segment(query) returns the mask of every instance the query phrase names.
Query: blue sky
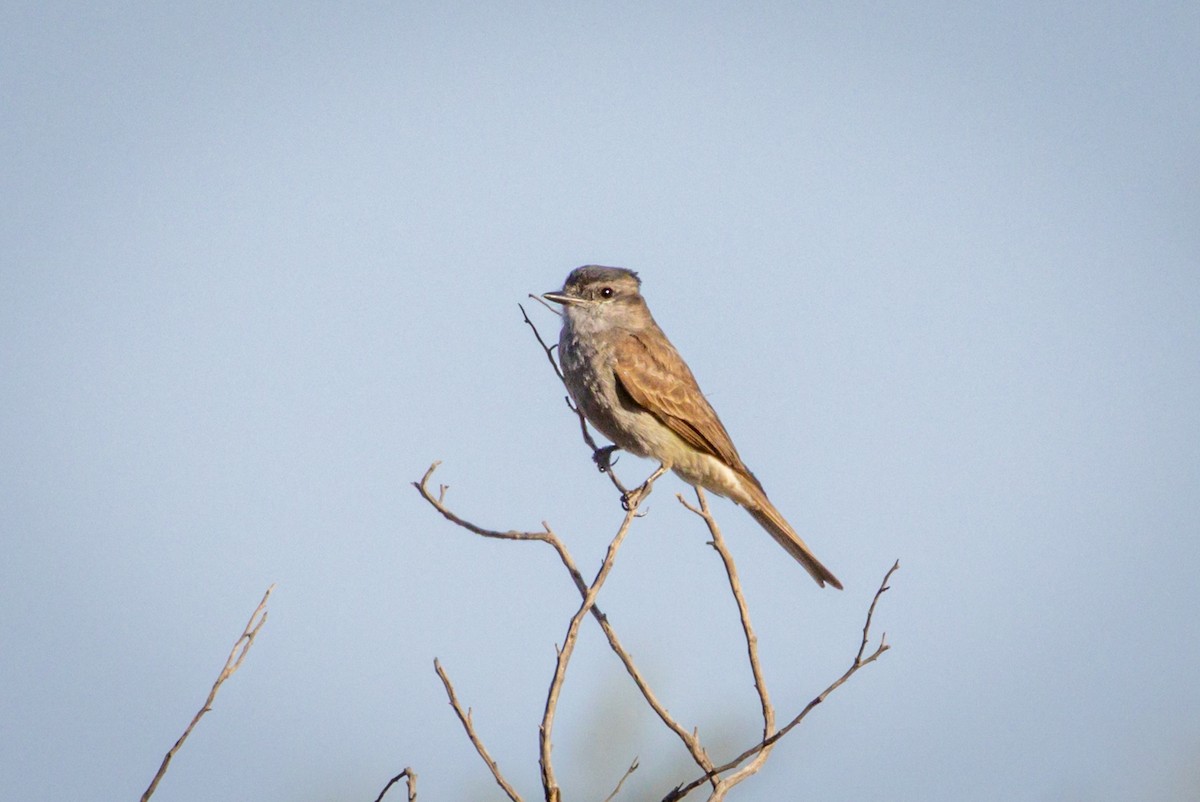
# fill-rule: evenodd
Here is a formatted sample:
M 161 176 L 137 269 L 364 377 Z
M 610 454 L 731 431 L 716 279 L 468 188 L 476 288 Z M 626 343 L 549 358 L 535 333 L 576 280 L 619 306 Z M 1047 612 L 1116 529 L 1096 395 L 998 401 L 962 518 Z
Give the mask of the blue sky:
M 431 666 L 439 656 L 505 773 L 528 798 L 537 798 L 536 730 L 553 661 L 577 596 L 547 548 L 479 540 L 447 525 L 408 486 L 437 458 L 457 511 L 487 527 L 533 529 L 548 520 L 583 565 L 596 566 L 622 515 L 607 480 L 598 475 L 516 305 L 586 262 L 638 269 L 647 299 L 774 501 L 847 587 L 821 592 L 738 508 L 714 505 L 739 564 L 780 716 L 796 710 L 846 667 L 871 593 L 894 558 L 902 563 L 875 621 L 895 648 L 836 694 L 782 744 L 740 798 L 1182 800 L 1200 795 L 1200 632 L 1193 616 L 1200 535 L 1200 10 L 1186 4 L 543 4 L 46 5 L 0 11 L 0 533 L 0 768 L 6 798 L 135 799 L 198 705 L 263 589 L 279 583 L 260 641 L 174 763 L 154 799 L 369 800 L 405 764 L 419 771 L 422 799 L 501 799 L 461 732 Z M 754 739 L 756 706 L 718 561 L 667 477 L 634 530 L 600 602 L 669 708 L 725 755 Z M 571 798 L 603 798 L 636 755 L 626 799 L 656 798 L 690 774 L 683 751 L 642 706 L 594 626 L 585 627 L 555 726 L 558 773 Z M 626 456 L 619 468 L 631 483 L 655 467 Z M 530 312 L 548 337 L 558 321 L 538 306 Z

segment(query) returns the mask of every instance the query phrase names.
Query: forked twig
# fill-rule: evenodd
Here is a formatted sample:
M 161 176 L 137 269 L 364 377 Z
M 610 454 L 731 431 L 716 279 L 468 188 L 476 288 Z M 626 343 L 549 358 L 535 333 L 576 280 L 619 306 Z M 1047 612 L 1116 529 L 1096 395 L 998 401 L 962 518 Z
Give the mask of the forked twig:
M 674 802 L 683 798 L 693 790 L 709 781 L 714 772 L 718 774 L 740 765 L 744 760 L 761 752 L 776 743 L 796 726 L 818 705 L 862 668 L 876 660 L 891 647 L 886 642 L 886 633 L 882 634 L 877 648 L 870 654 L 864 657 L 870 629 L 878 600 L 890 587 L 888 583 L 891 577 L 899 568 L 898 559 L 887 572 L 873 598 L 864 624 L 862 640 L 858 651 L 850 667 L 839 677 L 814 698 L 786 725 L 774 734 L 748 749 L 733 759 L 696 779 L 673 790 L 663 798 L 663 802 Z
M 262 599 L 252 614 L 243 632 L 236 642 L 222 670 L 214 683 L 204 704 L 195 715 L 183 733 L 165 755 L 157 772 L 141 798 L 141 802 L 146 802 L 153 794 L 173 758 L 203 716 L 211 710 L 216 696 L 222 684 L 240 668 L 256 638 L 267 619 L 266 603 L 276 586 L 272 584 L 266 591 Z
M 424 499 L 448 520 L 466 530 L 484 537 L 511 540 L 534 540 L 546 543 L 553 548 L 570 575 L 581 597 L 586 599 L 589 587 L 565 545 L 544 521 L 543 531 L 523 532 L 513 530 L 503 531 L 486 529 L 459 517 L 445 505 L 445 492 L 448 487 L 442 484 L 436 497 L 428 486 L 429 480 L 441 462 L 434 462 L 426 472 L 421 481 L 412 483 Z M 647 703 L 664 724 L 681 740 L 701 769 L 707 772 L 713 765 L 698 737 L 673 718 L 665 706 L 656 696 L 629 653 L 623 646 L 610 622 L 593 599 L 590 612 L 601 628 L 613 652 L 619 659 Z
M 609 546 L 604 562 L 592 583 L 582 588 L 583 600 L 569 624 L 563 644 L 559 650 L 555 669 L 549 689 L 539 734 L 541 773 L 547 799 L 553 802 L 559 798 L 559 788 L 552 766 L 552 731 L 558 700 L 565 678 L 567 667 L 577 641 L 581 621 L 590 613 L 607 625 L 603 616 L 595 607 L 596 598 L 614 564 L 617 553 L 639 508 L 634 503 L 627 512 L 621 525 Z M 460 518 L 446 507 L 444 502 L 446 486 L 441 485 L 436 499 L 428 488 L 428 480 L 440 463 L 434 461 L 420 482 L 414 484 L 420 494 L 446 518 L 471 532 L 487 537 L 512 540 L 537 540 L 551 544 L 580 586 L 584 582 L 562 542 L 546 526 L 543 532 L 498 531 L 483 529 Z M 491 757 L 484 757 L 498 782 L 505 786 Z M 448 682 L 439 666 L 438 672 L 447 686 L 447 692 L 453 694 Z M 481 744 L 473 737 L 472 739 L 481 755 L 485 754 Z M 649 492 L 652 482 L 648 482 L 642 495 L 643 500 Z M 469 715 L 465 717 L 460 713 L 464 726 L 469 726 Z M 629 666 L 633 662 L 625 654 Z

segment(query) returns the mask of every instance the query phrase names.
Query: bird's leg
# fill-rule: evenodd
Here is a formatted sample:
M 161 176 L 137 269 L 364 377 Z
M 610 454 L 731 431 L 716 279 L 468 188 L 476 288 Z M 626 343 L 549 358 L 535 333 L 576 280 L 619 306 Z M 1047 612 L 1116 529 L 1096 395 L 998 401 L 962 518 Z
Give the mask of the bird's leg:
M 610 471 L 612 466 L 611 455 L 620 448 L 614 444 L 594 450 L 592 457 L 600 472 L 605 473 Z
M 636 508 L 644 498 L 649 493 L 654 482 L 668 470 L 667 464 L 660 464 L 659 468 L 646 479 L 639 487 L 627 492 L 622 495 L 622 507 L 627 511 Z

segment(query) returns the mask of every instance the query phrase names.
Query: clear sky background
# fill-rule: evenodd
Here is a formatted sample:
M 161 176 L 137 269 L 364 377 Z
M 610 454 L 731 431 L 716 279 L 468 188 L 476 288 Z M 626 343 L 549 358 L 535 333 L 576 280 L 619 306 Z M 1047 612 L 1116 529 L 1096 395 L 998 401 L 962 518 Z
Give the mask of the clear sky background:
M 548 520 L 591 573 L 622 516 L 610 483 L 593 469 L 558 384 L 516 307 L 585 262 L 639 270 L 648 300 L 775 502 L 847 587 L 822 591 L 737 507 L 716 502 L 758 626 L 768 684 L 783 717 L 797 710 L 849 664 L 872 591 L 895 558 L 902 566 L 876 617 L 895 648 L 822 705 L 739 793 L 745 799 L 1193 800 L 1200 796 L 1200 145 L 1200 7 L 1194 3 L 943 3 L 863 4 L 9 4 L 0 14 L 0 789 L 3 799 L 136 799 L 197 707 L 264 588 L 277 581 L 268 622 L 250 656 L 173 764 L 155 800 L 368 801 L 406 764 L 419 771 L 421 799 L 502 799 L 463 735 L 431 666 L 439 656 L 502 768 L 529 799 L 538 798 L 536 731 L 555 653 L 578 597 L 549 548 L 476 539 L 441 520 L 409 486 L 437 458 L 454 508 L 484 526 L 530 529 Z M 705 531 L 672 497 L 685 487 L 672 477 L 658 484 L 600 601 L 669 709 L 725 757 L 753 742 L 758 720 L 734 611 Z M 575 655 L 558 715 L 555 756 L 569 799 L 603 799 L 635 755 L 643 762 L 623 799 L 654 799 L 693 773 L 680 745 L 652 718 L 590 622 Z M 618 468 L 633 483 L 654 466 L 626 456 Z M 530 313 L 548 337 L 558 320 L 536 305 Z

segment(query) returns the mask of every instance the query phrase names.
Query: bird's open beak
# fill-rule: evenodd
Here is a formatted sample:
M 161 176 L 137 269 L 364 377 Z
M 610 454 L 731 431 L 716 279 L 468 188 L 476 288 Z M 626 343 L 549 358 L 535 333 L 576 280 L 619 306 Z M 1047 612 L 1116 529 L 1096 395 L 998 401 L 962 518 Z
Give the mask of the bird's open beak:
M 563 305 L 577 305 L 585 302 L 580 299 L 576 298 L 557 291 L 543 293 L 541 297 L 546 300 Z

